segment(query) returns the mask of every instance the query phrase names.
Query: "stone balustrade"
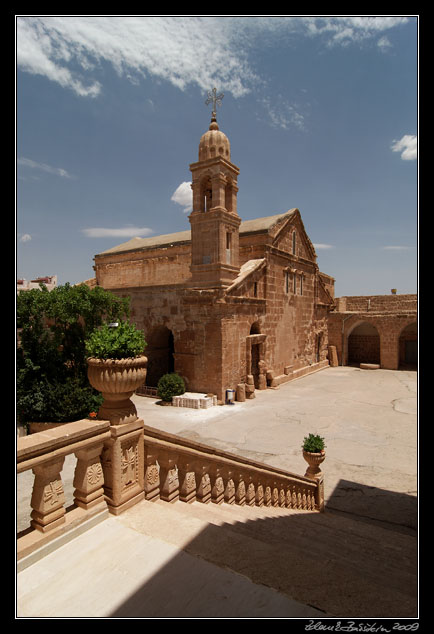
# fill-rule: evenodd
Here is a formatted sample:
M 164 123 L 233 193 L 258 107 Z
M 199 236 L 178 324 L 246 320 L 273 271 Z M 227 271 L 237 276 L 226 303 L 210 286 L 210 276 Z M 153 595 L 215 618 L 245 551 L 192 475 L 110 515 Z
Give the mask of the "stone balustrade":
M 18 560 L 57 537 L 102 513 L 107 513 L 107 506 L 104 496 L 104 475 L 100 457 L 105 443 L 110 436 L 110 425 L 108 421 L 97 421 L 82 420 L 63 424 L 58 427 L 17 439 L 17 474 L 31 469 L 35 475 L 31 500 L 31 516 L 30 527 L 18 536 L 17 556 Z M 65 509 L 65 496 L 61 474 L 65 458 L 69 454 L 75 454 L 77 460 L 73 482 L 74 490 L 74 503 L 69 509 Z
M 149 427 L 144 426 L 145 464 L 145 496 L 147 500 L 161 499 L 170 502 L 180 500 L 188 503 L 193 501 L 258 506 L 271 506 L 316 511 L 324 511 L 324 497 L 323 478 L 314 479 L 288 472 L 226 452 Z
M 312 478 L 295 474 L 146 426 L 140 418 L 127 424 L 110 425 L 109 421 L 96 421 L 84 420 L 61 425 L 53 429 L 17 439 L 17 473 L 31 469 L 35 476 L 31 501 L 32 509 L 30 527 L 18 535 L 17 557 L 21 559 L 86 522 L 90 525 L 110 512 L 117 515 L 143 499 L 154 500 L 193 502 L 258 506 L 272 506 L 311 511 L 324 511 L 323 476 Z M 73 483 L 75 487 L 73 505 L 65 510 L 65 497 L 61 474 L 65 456 L 74 453 L 77 459 Z

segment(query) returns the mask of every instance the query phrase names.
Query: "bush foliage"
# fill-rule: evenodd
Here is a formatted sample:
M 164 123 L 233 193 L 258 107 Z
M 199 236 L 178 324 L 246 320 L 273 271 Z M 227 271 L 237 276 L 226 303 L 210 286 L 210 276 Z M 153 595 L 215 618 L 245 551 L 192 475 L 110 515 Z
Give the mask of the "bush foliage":
M 173 396 L 177 396 L 183 394 L 185 391 L 185 385 L 182 377 L 175 373 L 169 373 L 162 376 L 159 380 L 157 387 L 157 394 L 162 400 L 166 402 L 170 402 Z
M 304 451 L 314 453 L 320 453 L 326 447 L 323 437 L 310 433 L 306 438 L 305 436 L 302 447 Z
M 92 289 L 85 285 L 75 286 L 65 284 L 49 292 L 45 286 L 20 293 L 17 297 L 17 321 L 18 335 L 17 358 L 17 413 L 19 422 L 65 422 L 79 419 L 98 409 L 102 399 L 101 395 L 90 387 L 87 377 L 87 357 L 85 342 L 92 332 L 107 320 L 113 321 L 129 316 L 129 301 L 99 287 Z
M 143 354 L 146 344 L 143 331 L 137 329 L 135 325 L 125 321 L 118 321 L 116 326 L 108 324 L 104 324 L 99 328 L 93 331 L 90 336 L 86 341 L 86 351 L 89 356 L 104 359 L 117 359 L 131 357 L 136 357 Z

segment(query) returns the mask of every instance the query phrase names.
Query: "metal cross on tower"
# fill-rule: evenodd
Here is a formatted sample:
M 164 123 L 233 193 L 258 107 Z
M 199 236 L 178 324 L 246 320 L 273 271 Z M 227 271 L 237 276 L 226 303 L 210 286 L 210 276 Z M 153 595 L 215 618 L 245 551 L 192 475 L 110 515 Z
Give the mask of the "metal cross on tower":
M 224 95 L 225 94 L 221 93 L 217 96 L 217 91 L 215 87 L 214 87 L 212 91 L 208 91 L 208 97 L 204 104 L 208 105 L 211 103 L 213 104 L 212 117 L 214 120 L 216 117 L 216 112 L 217 106 L 221 106 L 222 98 L 223 100 Z

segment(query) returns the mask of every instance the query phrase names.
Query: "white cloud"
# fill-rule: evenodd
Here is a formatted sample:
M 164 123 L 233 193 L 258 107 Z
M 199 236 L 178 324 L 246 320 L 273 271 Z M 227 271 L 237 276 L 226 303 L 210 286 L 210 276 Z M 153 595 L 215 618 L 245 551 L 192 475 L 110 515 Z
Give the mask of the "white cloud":
M 54 174 L 64 178 L 75 178 L 70 174 L 65 170 L 66 169 L 53 167 L 49 165 L 43 163 L 39 163 L 30 159 L 24 158 L 18 158 L 18 165 L 23 167 L 27 167 L 33 169 L 44 171 L 48 173 Z
M 408 22 L 409 18 L 388 16 L 334 17 L 258 16 L 60 16 L 43 17 L 17 16 L 17 65 L 23 71 L 44 76 L 83 97 L 96 97 L 103 89 L 95 74 L 104 62 L 111 64 L 117 73 L 136 83 L 143 76 L 150 76 L 168 81 L 182 90 L 191 85 L 199 86 L 204 92 L 212 86 L 223 87 L 236 98 L 248 93 L 262 81 L 253 70 L 249 57 L 250 52 L 257 52 L 258 42 L 270 40 L 280 37 L 285 41 L 294 34 L 322 40 L 327 46 L 357 44 L 372 40 L 385 49 L 387 42 L 383 33 Z
M 18 237 L 19 242 L 24 243 L 31 241 L 32 238 L 30 234 L 23 234 Z
M 315 250 L 321 250 L 332 249 L 335 247 L 332 245 L 321 243 L 314 243 L 314 246 Z
M 394 141 L 391 147 L 392 151 L 397 152 L 401 152 L 401 158 L 404 160 L 417 160 L 417 135 L 404 135 L 400 140 Z
M 228 22 L 219 18 L 194 16 L 179 17 L 173 16 L 65 16 L 53 17 L 17 17 L 17 65 L 24 71 L 45 76 L 82 96 L 97 96 L 102 86 L 94 79 L 84 79 L 89 71 L 94 71 L 103 62 L 109 62 L 119 75 L 124 75 L 135 83 L 140 76 L 147 75 L 166 80 L 182 90 L 194 83 L 204 90 L 222 85 L 236 97 L 245 94 L 254 75 L 246 62 L 244 52 L 236 46 L 231 29 L 226 28 Z M 71 63 L 75 64 L 75 71 L 68 70 Z
M 189 213 L 192 209 L 192 197 L 191 182 L 182 182 L 178 187 L 173 194 L 171 198 L 172 201 L 184 207 L 184 213 Z
M 392 246 L 386 246 L 382 247 L 384 251 L 385 250 L 393 250 L 397 251 L 408 250 L 412 248 L 413 247 L 405 246 L 396 246 L 390 245 Z
M 132 226 L 125 226 L 127 227 L 115 228 L 106 228 L 100 227 L 83 229 L 82 231 L 85 236 L 91 238 L 96 238 L 117 237 L 121 238 L 144 237 L 153 233 L 152 229 L 144 227 L 140 228 Z

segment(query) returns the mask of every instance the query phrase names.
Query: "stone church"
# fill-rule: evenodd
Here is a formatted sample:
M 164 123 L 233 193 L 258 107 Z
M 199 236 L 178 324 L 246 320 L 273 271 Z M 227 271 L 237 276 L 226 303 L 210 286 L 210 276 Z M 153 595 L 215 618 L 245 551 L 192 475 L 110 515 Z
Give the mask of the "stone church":
M 292 209 L 282 214 L 242 221 L 237 209 L 237 201 L 239 168 L 232 162 L 229 138 L 219 129 L 214 111 L 211 124 L 199 141 L 198 160 L 191 164 L 193 201 L 189 230 L 147 238 L 135 238 L 96 255 L 94 261 L 96 284 L 117 294 L 131 297 L 131 318 L 144 332 L 147 343 L 148 371 L 146 383 L 152 389 L 164 373 L 175 371 L 184 378 L 187 391 L 216 394 L 223 401 L 227 389 L 252 396 L 253 390 L 274 386 L 327 365 L 327 315 L 334 302 L 334 278 L 320 272 L 314 247 L 305 230 L 299 209 Z

